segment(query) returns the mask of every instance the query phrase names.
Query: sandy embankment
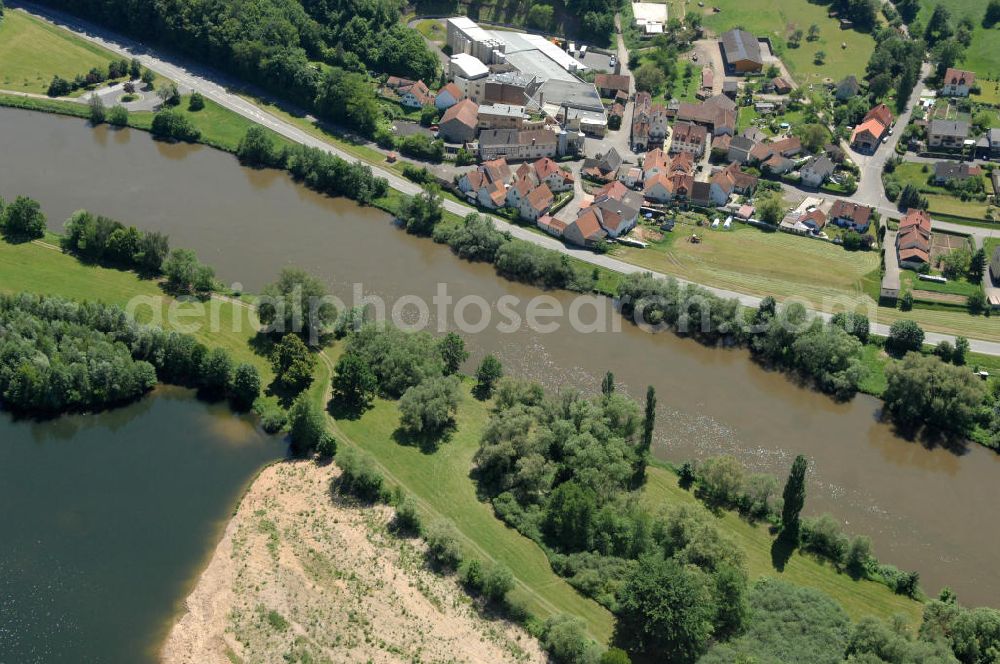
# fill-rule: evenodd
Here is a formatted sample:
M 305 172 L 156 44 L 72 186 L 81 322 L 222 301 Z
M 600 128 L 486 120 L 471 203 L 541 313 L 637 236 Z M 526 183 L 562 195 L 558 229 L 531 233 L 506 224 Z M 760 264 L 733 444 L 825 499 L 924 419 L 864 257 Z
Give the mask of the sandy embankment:
M 319 466 L 306 460 L 276 464 L 264 470 L 248 490 L 195 588 L 186 601 L 186 612 L 170 631 L 161 654 L 166 664 L 229 664 L 233 661 L 280 663 L 286 655 L 311 656 L 311 661 L 370 662 L 454 661 L 491 663 L 545 661 L 536 641 L 520 628 L 480 617 L 453 578 L 441 578 L 424 568 L 421 542 L 399 539 L 385 531 L 392 512 L 384 507 L 356 508 L 331 497 L 330 486 L 338 471 L 334 465 Z

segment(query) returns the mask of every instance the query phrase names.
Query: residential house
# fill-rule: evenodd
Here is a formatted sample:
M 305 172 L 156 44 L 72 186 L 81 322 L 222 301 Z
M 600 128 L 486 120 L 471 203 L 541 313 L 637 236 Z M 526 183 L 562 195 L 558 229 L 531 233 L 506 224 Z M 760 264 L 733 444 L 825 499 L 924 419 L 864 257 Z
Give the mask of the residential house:
M 728 161 L 744 164 L 750 161 L 750 154 L 756 144 L 753 140 L 744 136 L 734 136 L 729 143 L 729 148 L 726 155 Z
M 1000 128 L 990 128 L 978 141 L 977 145 L 978 157 L 985 159 L 1000 159 Z
M 802 149 L 801 140 L 796 137 L 787 137 L 776 141 L 757 143 L 751 147 L 748 156 L 749 162 L 760 163 L 764 163 L 776 156 L 789 158 L 801 153 Z
M 626 75 L 601 73 L 596 76 L 594 82 L 595 86 L 602 97 L 615 98 L 619 92 L 623 92 L 628 95 L 631 81 L 630 77 Z
M 545 184 L 553 192 L 561 192 L 570 190 L 574 188 L 575 179 L 572 173 L 559 167 L 552 159 L 545 157 L 534 162 L 531 166 L 533 170 L 534 180 L 540 184 Z
M 733 29 L 723 33 L 720 42 L 726 69 L 735 73 L 745 73 L 760 72 L 763 68 L 763 59 L 759 42 L 751 33 L 741 29 Z
M 692 175 L 681 173 L 660 173 L 645 181 L 643 193 L 645 198 L 655 202 L 665 203 L 677 200 L 685 200 L 689 198 L 695 182 Z
M 496 129 L 522 129 L 529 116 L 523 106 L 504 104 L 487 104 L 478 106 L 478 126 L 479 130 Z
M 834 162 L 824 155 L 811 158 L 800 170 L 800 177 L 802 184 L 813 187 L 819 187 L 834 173 L 835 167 Z
M 545 129 L 526 130 L 520 131 L 513 129 L 495 129 L 481 132 L 479 138 L 479 155 L 481 159 L 492 159 L 504 156 L 508 161 L 527 160 L 556 156 L 558 151 L 558 137 L 555 132 Z
M 869 154 L 874 153 L 887 130 L 887 126 L 875 119 L 870 119 L 864 121 L 856 126 L 852 132 L 850 143 L 854 149 L 860 152 Z
M 565 221 L 555 218 L 548 214 L 544 214 L 536 220 L 536 226 L 547 233 L 556 237 L 562 237 L 568 225 Z
M 402 88 L 407 88 L 415 84 L 416 81 L 396 76 L 389 76 L 386 81 L 385 88 L 397 92 Z
M 648 143 L 656 145 L 662 145 L 666 140 L 670 132 L 670 117 L 666 106 L 659 104 L 651 106 L 648 116 L 649 116 Z
M 460 191 L 467 194 L 471 191 L 477 191 L 485 183 L 499 182 L 503 186 L 512 176 L 511 170 L 505 159 L 501 159 L 483 162 L 483 163 L 462 175 L 459 179 L 457 185 Z
M 749 195 L 755 190 L 758 183 L 758 178 L 748 173 L 743 172 L 737 162 L 732 162 L 729 166 L 714 173 L 709 182 L 710 186 L 709 198 L 712 203 L 718 206 L 726 205 L 733 194 Z
M 543 183 L 532 190 L 521 202 L 519 208 L 519 214 L 522 219 L 534 221 L 547 212 L 554 202 L 554 197 L 547 185 Z
M 597 209 L 593 205 L 582 209 L 576 219 L 566 227 L 563 233 L 563 238 L 570 243 L 580 246 L 591 246 L 607 238 L 607 233 L 601 226 Z
M 798 209 L 787 215 L 780 223 L 779 228 L 783 231 L 802 235 L 817 234 L 824 228 L 827 222 L 827 215 L 817 206 L 810 206 L 805 209 Z
M 640 152 L 645 151 L 648 147 L 652 103 L 651 98 L 648 92 L 641 91 L 636 93 L 631 130 L 631 144 L 633 151 Z
M 638 222 L 639 209 L 630 206 L 622 200 L 607 197 L 593 203 L 592 207 L 596 209 L 600 224 L 609 237 L 616 238 L 627 234 Z
M 515 209 L 520 210 L 522 204 L 527 198 L 536 185 L 531 178 L 523 175 L 516 176 L 512 185 L 506 190 L 505 206 Z
M 900 221 L 896 239 L 896 247 L 900 266 L 919 270 L 922 265 L 930 265 L 932 222 L 929 213 L 923 210 L 910 209 Z
M 772 79 L 771 84 L 775 92 L 780 95 L 784 95 L 790 93 L 794 87 L 789 80 L 781 76 Z
M 652 149 L 644 156 L 642 164 L 643 172 L 643 180 L 646 180 L 660 173 L 666 173 L 670 162 L 669 157 L 659 148 Z
M 418 80 L 414 84 L 397 87 L 396 91 L 399 96 L 399 101 L 404 107 L 418 109 L 435 104 L 435 97 L 428 88 L 422 81 Z
M 454 82 L 450 82 L 439 90 L 435 98 L 435 106 L 440 111 L 444 111 L 453 106 L 465 97 L 460 88 Z
M 948 149 L 962 148 L 969 133 L 969 123 L 965 121 L 936 119 L 931 121 L 927 128 L 927 143 L 929 147 L 938 147 Z
M 718 159 L 725 157 L 728 153 L 731 143 L 733 137 L 723 134 L 712 139 L 711 144 L 711 158 Z
M 714 80 L 715 76 L 714 71 L 711 67 L 706 66 L 701 69 L 701 81 L 700 88 L 698 92 L 699 98 L 706 98 L 712 95 L 714 88 Z
M 698 104 L 683 102 L 679 103 L 676 117 L 677 121 L 694 123 L 704 126 L 714 135 L 727 134 L 731 135 L 735 133 L 737 113 L 735 104 L 730 98 L 723 95 L 716 95 L 703 102 Z
M 941 90 L 942 96 L 957 97 L 967 97 L 974 86 L 976 78 L 974 72 L 952 68 L 948 68 L 943 79 Z
M 854 128 L 851 138 L 851 145 L 860 152 L 873 153 L 892 124 L 894 118 L 891 112 L 885 104 L 879 104 L 870 110 L 865 116 L 862 122 Z
M 860 233 L 864 233 L 868 231 L 871 222 L 872 208 L 849 201 L 837 199 L 834 203 L 829 212 L 829 218 L 831 222 L 840 227 L 850 229 Z
M 439 135 L 445 141 L 453 143 L 465 143 L 473 141 L 477 135 L 478 113 L 478 107 L 476 103 L 468 99 L 462 99 L 448 108 L 445 112 L 439 124 Z
M 788 158 L 776 153 L 772 155 L 761 164 L 762 169 L 770 174 L 779 176 L 791 172 L 794 168 L 795 162 Z
M 982 168 L 977 165 L 971 165 L 965 162 L 943 161 L 935 162 L 933 182 L 938 185 L 944 185 L 950 180 L 964 181 L 982 175 Z
M 626 169 L 620 169 L 618 177 L 618 181 L 627 187 L 634 188 L 641 184 L 643 180 L 643 170 L 638 167 L 633 167 Z
M 704 154 L 705 147 L 708 137 L 708 133 L 705 127 L 688 122 L 679 122 L 674 125 L 672 137 L 669 149 L 670 153 L 687 152 L 699 158 Z
M 842 102 L 850 100 L 860 93 L 861 87 L 855 75 L 848 75 L 837 84 L 835 90 L 834 95 L 837 100 Z
M 586 177 L 599 181 L 611 181 L 616 179 L 618 172 L 622 165 L 623 161 L 616 149 L 612 147 L 606 152 L 597 156 L 596 158 L 589 158 L 585 159 L 581 168 L 581 173 Z
M 703 207 L 708 207 L 710 204 L 710 184 L 706 182 L 696 181 L 692 184 L 689 196 L 689 202 L 693 205 Z

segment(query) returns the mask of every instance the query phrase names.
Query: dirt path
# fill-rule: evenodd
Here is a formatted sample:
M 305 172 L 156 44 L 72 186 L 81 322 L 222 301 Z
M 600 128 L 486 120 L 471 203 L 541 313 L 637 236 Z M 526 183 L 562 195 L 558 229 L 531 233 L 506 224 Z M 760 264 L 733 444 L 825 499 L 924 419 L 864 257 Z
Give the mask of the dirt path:
M 281 462 L 266 468 L 248 490 L 206 569 L 186 603 L 186 613 L 172 629 L 161 654 L 167 664 L 300 661 L 369 662 L 455 661 L 476 663 L 545 661 L 536 641 L 518 627 L 482 618 L 453 578 L 439 577 L 424 567 L 422 542 L 397 538 L 386 531 L 392 510 L 384 507 L 358 507 L 343 502 L 330 491 L 339 471 L 335 465 L 302 460 Z

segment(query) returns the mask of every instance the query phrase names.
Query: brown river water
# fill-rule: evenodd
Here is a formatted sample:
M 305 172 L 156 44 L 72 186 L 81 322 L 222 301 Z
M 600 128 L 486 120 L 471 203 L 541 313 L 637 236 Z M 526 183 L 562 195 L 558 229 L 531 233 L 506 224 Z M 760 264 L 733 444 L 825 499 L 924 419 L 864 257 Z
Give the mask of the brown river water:
M 847 532 L 871 535 L 880 558 L 905 569 L 917 569 L 928 594 L 951 585 L 965 604 L 1000 604 L 1000 514 L 1000 456 L 973 445 L 961 454 L 906 441 L 878 420 L 879 400 L 862 396 L 842 405 L 755 365 L 744 351 L 707 348 L 669 333 L 652 335 L 624 324 L 621 331 L 579 332 L 564 326 L 556 333 L 542 333 L 523 326 L 508 334 L 491 327 L 464 337 L 472 353 L 470 368 L 488 351 L 500 355 L 507 373 L 533 378 L 551 386 L 569 385 L 595 391 L 605 370 L 612 370 L 621 388 L 641 399 L 647 384 L 655 385 L 659 401 L 656 455 L 675 462 L 724 453 L 735 455 L 753 469 L 784 477 L 793 457 L 800 452 L 812 461 L 806 513 L 830 512 L 845 524 Z M 295 264 L 321 277 L 341 297 L 349 296 L 355 283 L 390 302 L 406 294 L 430 300 L 442 283 L 455 300 L 478 294 L 492 304 L 507 294 L 526 300 L 540 291 L 498 278 L 490 266 L 462 262 L 442 246 L 406 235 L 384 213 L 313 193 L 278 172 L 244 169 L 230 155 L 199 146 L 159 144 L 141 132 L 93 129 L 81 120 L 0 108 L 0 196 L 27 194 L 39 200 L 55 231 L 74 209 L 85 208 L 147 229 L 169 233 L 172 245 L 191 248 L 227 282 L 240 281 L 249 293 L 261 289 L 283 266 Z M 554 301 L 568 308 L 573 295 L 550 292 Z

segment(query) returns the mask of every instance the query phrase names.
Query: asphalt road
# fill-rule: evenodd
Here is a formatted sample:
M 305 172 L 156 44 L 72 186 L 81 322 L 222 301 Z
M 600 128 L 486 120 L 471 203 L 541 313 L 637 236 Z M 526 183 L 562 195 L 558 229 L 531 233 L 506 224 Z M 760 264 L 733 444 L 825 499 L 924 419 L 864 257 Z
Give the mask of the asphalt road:
M 64 13 L 21 0 L 8 0 L 7 7 L 23 9 L 41 18 L 75 33 L 81 37 L 126 57 L 137 57 L 143 65 L 191 90 L 197 91 L 222 106 L 262 125 L 291 140 L 327 151 L 349 161 L 356 161 L 355 157 L 324 141 L 318 139 L 282 119 L 267 112 L 241 97 L 227 90 L 227 86 L 247 88 L 245 84 L 222 73 L 122 36 L 112 31 Z M 599 266 L 625 274 L 652 272 L 612 257 L 580 248 L 566 246 L 560 241 L 509 223 L 491 216 L 494 224 L 517 238 L 569 255 L 591 265 Z M 387 179 L 391 187 L 409 195 L 421 193 L 421 187 L 389 170 L 373 166 L 375 174 Z M 760 303 L 761 297 L 703 285 L 707 290 L 721 297 L 737 299 L 742 305 L 754 307 Z M 969 338 L 972 351 L 1000 356 L 1000 343 Z M 450 200 L 444 200 L 446 210 L 462 216 L 479 211 Z M 954 336 L 927 332 L 925 341 L 934 345 L 942 340 L 954 341 Z M 875 334 L 887 335 L 889 325 L 873 321 L 872 330 Z M 814 312 L 828 319 L 829 314 Z M 679 278 L 681 283 L 693 283 Z M 669 276 L 654 272 L 658 276 Z

